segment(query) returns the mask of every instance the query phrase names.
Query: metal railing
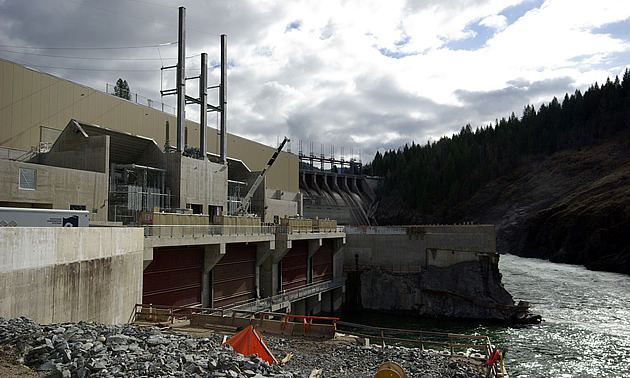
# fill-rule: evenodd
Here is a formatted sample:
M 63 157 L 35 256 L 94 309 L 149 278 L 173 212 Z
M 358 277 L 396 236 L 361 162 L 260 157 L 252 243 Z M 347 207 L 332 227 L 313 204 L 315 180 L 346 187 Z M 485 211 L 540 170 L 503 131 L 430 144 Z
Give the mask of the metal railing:
M 289 231 L 286 226 L 279 226 L 272 224 L 264 224 L 257 226 L 225 225 L 143 225 L 145 238 L 162 238 L 185 237 L 220 236 L 237 236 L 260 235 L 275 235 L 276 233 L 285 234 Z M 292 233 L 344 233 L 344 226 L 336 226 L 335 230 L 330 230 L 322 231 L 315 229 L 308 231 L 293 231 Z
M 285 226 L 277 225 L 277 233 L 282 234 L 291 234 L 314 233 L 345 233 L 345 226 L 325 227 L 320 228 L 316 227 L 305 227 L 289 226 Z
M 261 324 L 267 320 L 278 321 L 282 324 L 281 328 L 283 332 L 288 324 L 292 319 L 299 319 L 299 322 L 290 322 L 296 324 L 302 324 L 305 335 L 308 332 L 314 320 L 320 321 L 319 324 L 325 324 L 330 328 L 332 337 L 336 328 L 337 317 L 308 316 L 269 312 L 240 310 L 230 310 L 210 308 L 173 306 L 144 304 L 136 304 L 128 322 L 143 320 L 143 321 L 160 322 L 169 322 L 173 324 L 176 318 L 187 318 L 192 325 L 195 318 L 207 315 L 213 315 L 223 318 L 247 318 L 251 320 L 260 320 Z M 212 320 L 204 318 L 204 323 Z M 238 327 L 230 327 L 235 329 Z
M 129 98 L 128 100 L 136 103 L 142 105 L 173 115 L 176 115 L 176 107 L 163 103 L 159 101 L 156 101 L 133 92 L 128 92 Z M 106 83 L 106 93 L 110 94 L 115 96 L 115 85 Z
M 421 265 L 401 264 L 382 265 L 359 264 L 349 264 L 344 266 L 343 271 L 346 272 L 363 271 L 368 270 L 381 269 L 387 272 L 396 274 L 409 273 L 416 273 L 420 272 L 424 269 Z
M 342 277 L 328 281 L 311 284 L 292 290 L 287 291 L 267 298 L 249 300 L 231 304 L 228 306 L 222 307 L 223 310 L 236 311 L 252 311 L 257 312 L 272 309 L 273 305 L 287 302 L 291 302 L 299 300 L 330 290 L 341 287 L 345 284 L 345 279 Z
M 347 334 L 367 339 L 380 341 L 382 346 L 385 346 L 385 342 L 415 344 L 423 350 L 427 347 L 435 348 L 437 352 L 452 358 L 467 358 L 477 362 L 476 367 L 487 372 L 487 376 L 502 377 L 504 373 L 501 358 L 489 359 L 496 349 L 491 345 L 489 337 L 485 336 L 456 334 L 449 333 L 375 327 L 341 321 L 337 321 L 337 331 Z M 457 350 L 464 350 L 464 352 L 457 352 Z
M 166 238 L 189 237 L 220 236 L 239 236 L 262 235 L 275 235 L 275 227 L 272 225 L 246 226 L 226 225 L 143 225 L 145 238 Z

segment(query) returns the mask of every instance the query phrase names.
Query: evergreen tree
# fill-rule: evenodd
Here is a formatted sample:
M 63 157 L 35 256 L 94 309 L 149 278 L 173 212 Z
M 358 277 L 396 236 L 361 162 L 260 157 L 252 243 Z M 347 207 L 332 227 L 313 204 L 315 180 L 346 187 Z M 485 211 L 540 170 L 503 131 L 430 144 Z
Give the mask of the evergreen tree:
M 622 79 L 608 80 L 601 86 L 596 83 L 583 94 L 578 89 L 570 97 L 567 93 L 561 102 L 556 97 L 546 104 L 542 104 L 538 111 L 531 103 L 525 106 L 520 120 L 513 112 L 508 118 L 497 119 L 494 124 L 472 130 L 470 125 L 464 126 L 458 134 L 422 145 L 413 142 L 395 150 L 377 152 L 372 164 L 373 174 L 384 178 L 379 188 L 379 195 L 384 196 L 395 193 L 400 196 L 404 203 L 427 216 L 448 216 L 448 209 L 458 202 L 465 201 L 491 181 L 518 168 L 519 165 L 541 155 L 549 155 L 566 148 L 578 148 L 611 137 L 620 131 L 630 129 L 630 72 L 627 68 Z
M 130 91 L 129 86 L 126 80 L 119 78 L 114 88 L 114 96 L 120 97 L 129 100 L 131 100 L 131 95 Z

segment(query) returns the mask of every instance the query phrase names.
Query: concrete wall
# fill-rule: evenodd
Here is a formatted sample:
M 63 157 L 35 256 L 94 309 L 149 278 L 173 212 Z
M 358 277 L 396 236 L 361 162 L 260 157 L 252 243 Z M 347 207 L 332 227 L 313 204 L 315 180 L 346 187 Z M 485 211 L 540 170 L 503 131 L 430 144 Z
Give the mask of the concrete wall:
M 172 205 L 181 208 L 186 208 L 186 204 L 198 204 L 202 205 L 203 213 L 208 215 L 208 206 L 222 206 L 225 210 L 227 206 L 227 181 L 228 173 L 226 168 L 219 164 L 204 160 L 195 159 L 175 154 L 166 154 L 168 163 L 167 174 L 167 186 L 171 188 L 173 201 Z
M 107 173 L 85 171 L 4 160 L 0 160 L 0 204 L 11 206 L 36 207 L 70 210 L 70 205 L 85 205 L 90 214 L 90 221 L 107 221 L 107 210 L 106 205 L 108 182 Z M 19 184 L 20 168 L 34 169 L 36 173 L 36 190 L 20 189 Z
M 114 324 L 127 322 L 135 304 L 142 301 L 142 266 L 144 237 L 141 228 L 16 228 L 0 228 L 0 316 L 8 318 L 26 316 L 39 323 L 76 322 L 83 320 Z
M 422 316 L 487 319 L 508 321 L 515 316 L 511 308 L 515 303 L 502 284 L 498 266 L 499 256 L 496 250 L 494 225 L 453 225 L 446 226 L 370 227 L 346 227 L 346 245 L 344 249 L 344 265 L 347 270 L 346 289 L 346 304 L 349 309 L 386 311 L 396 313 L 409 313 Z
M 353 265 L 357 263 L 355 255 L 358 255 L 358 265 L 417 266 L 448 266 L 461 262 L 475 260 L 475 253 L 496 253 L 496 237 L 493 225 L 455 225 L 435 226 L 424 226 L 390 227 L 346 227 L 347 244 L 344 248 L 344 265 Z
M 313 218 L 317 217 L 322 218 L 329 218 L 337 220 L 340 225 L 346 225 L 351 224 L 351 219 L 350 208 L 346 206 L 335 206 L 327 205 L 325 206 L 308 204 L 308 200 L 303 204 L 304 212 L 303 216 L 309 218 Z
M 266 207 L 265 211 L 264 222 L 269 223 L 274 222 L 274 216 L 279 216 L 277 217 L 282 218 L 286 215 L 291 216 L 296 216 L 298 213 L 298 202 L 289 201 L 283 200 L 270 199 L 266 199 Z
M 40 142 L 53 142 L 54 133 L 41 133 L 41 126 L 45 126 L 47 130 L 62 130 L 71 118 L 85 122 L 154 139 L 158 146 L 165 146 L 165 123 L 167 119 L 170 124 L 170 144 L 176 144 L 176 119 L 173 115 L 83 86 L 0 59 L 0 140 L 1 146 L 24 150 L 38 148 Z M 276 149 L 229 133 L 227 144 L 227 156 L 242 160 L 253 172 L 262 170 Z M 267 187 L 292 192 L 298 192 L 298 156 L 283 151 L 267 174 Z M 192 121 L 185 121 L 188 128 L 188 144 L 192 147 L 199 147 L 199 124 Z M 219 153 L 220 148 L 216 131 L 210 129 L 206 132 L 208 152 Z M 155 94 L 156 98 L 160 95 L 156 87 Z
M 66 128 L 58 140 L 54 145 L 50 152 L 38 155 L 37 162 L 41 164 L 74 169 L 107 173 L 109 169 L 109 158 L 110 140 L 108 135 L 95 136 L 87 138 L 80 133 L 76 133 Z

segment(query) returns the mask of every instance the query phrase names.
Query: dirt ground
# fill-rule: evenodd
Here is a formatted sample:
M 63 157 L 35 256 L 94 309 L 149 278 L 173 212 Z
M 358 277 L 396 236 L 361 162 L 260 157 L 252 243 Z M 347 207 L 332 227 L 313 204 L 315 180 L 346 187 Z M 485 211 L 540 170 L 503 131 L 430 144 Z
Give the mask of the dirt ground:
M 4 345 L 0 347 L 0 377 L 4 378 L 7 377 L 42 377 L 45 373 L 32 370 L 26 366 L 17 362 L 17 355 L 11 347 Z

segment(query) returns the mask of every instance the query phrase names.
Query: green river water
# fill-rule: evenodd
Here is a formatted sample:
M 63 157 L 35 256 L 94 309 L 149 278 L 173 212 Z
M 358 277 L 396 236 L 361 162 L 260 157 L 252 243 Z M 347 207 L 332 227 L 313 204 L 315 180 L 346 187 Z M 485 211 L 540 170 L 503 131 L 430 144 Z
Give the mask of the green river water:
M 541 324 L 522 326 L 502 326 L 470 321 L 439 320 L 377 314 L 342 314 L 342 320 L 385 327 L 481 335 L 489 336 L 492 343 L 502 350 L 508 348 L 504 362 L 510 377 L 630 377 L 630 276 L 612 273 L 591 271 L 579 266 L 552 263 L 544 260 L 523 258 L 511 255 L 502 255 L 499 263 L 504 285 L 517 302 L 523 299 L 532 303 L 532 313 L 541 314 L 544 320 Z

